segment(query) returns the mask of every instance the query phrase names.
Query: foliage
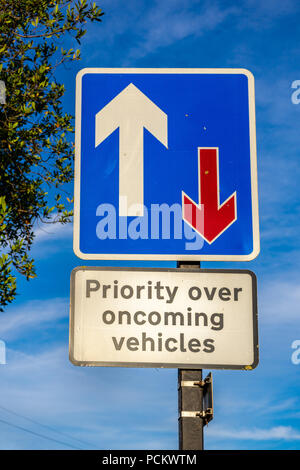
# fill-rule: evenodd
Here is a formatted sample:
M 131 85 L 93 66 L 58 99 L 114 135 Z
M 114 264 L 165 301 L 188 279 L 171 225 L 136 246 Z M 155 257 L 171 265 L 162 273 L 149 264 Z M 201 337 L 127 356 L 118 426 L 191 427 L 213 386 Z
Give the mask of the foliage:
M 62 100 L 65 90 L 64 85 L 57 82 L 55 73 L 58 66 L 80 59 L 80 51 L 62 47 L 67 41 L 79 42 L 86 31 L 85 26 L 88 21 L 101 21 L 101 9 L 85 0 L 72 1 L 62 0 L 0 0 L 0 80 L 6 84 L 6 103 L 0 102 L 0 294 L 0 310 L 16 297 L 16 272 L 20 273 L 28 279 L 36 276 L 34 262 L 28 255 L 34 239 L 34 226 L 37 221 L 68 223 L 72 215 L 71 205 L 72 201 L 64 189 L 64 185 L 72 181 L 74 145 L 70 136 L 73 132 L 73 117 L 63 112 Z

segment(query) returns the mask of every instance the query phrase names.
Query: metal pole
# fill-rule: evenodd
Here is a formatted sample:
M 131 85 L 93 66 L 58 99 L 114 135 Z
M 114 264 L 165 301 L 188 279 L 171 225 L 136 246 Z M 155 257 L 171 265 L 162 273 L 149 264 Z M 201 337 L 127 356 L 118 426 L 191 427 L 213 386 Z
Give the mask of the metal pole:
M 204 420 L 202 416 L 203 406 L 202 369 L 178 369 L 178 397 L 179 419 L 179 450 L 203 450 L 203 434 Z M 200 268 L 200 262 L 188 262 L 178 261 L 176 267 L 185 269 Z

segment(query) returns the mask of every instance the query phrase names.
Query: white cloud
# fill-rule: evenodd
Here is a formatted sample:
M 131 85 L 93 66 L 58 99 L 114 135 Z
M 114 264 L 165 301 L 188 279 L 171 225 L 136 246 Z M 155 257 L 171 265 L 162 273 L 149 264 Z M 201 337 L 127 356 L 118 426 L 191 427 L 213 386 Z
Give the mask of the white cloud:
M 54 298 L 52 299 L 31 301 L 23 304 L 17 307 L 11 307 L 7 308 L 6 312 L 1 314 L 0 323 L 0 338 L 6 341 L 11 341 L 22 336 L 24 337 L 28 331 L 36 330 L 41 327 L 45 328 L 50 326 L 54 326 L 56 322 L 60 319 L 68 317 L 69 301 L 63 298 Z
M 127 60 L 134 59 L 138 59 L 150 53 L 154 52 L 159 48 L 168 46 L 189 36 L 193 36 L 197 37 L 203 35 L 205 32 L 213 30 L 224 22 L 235 10 L 232 8 L 220 8 L 216 3 L 210 2 L 202 2 L 200 7 L 199 2 L 191 2 L 187 5 L 180 2 L 166 2 L 162 3 L 156 1 L 148 11 L 139 26 L 139 38 L 136 45 L 129 52 Z
M 61 252 L 68 250 L 71 254 L 72 251 L 73 223 L 62 224 L 60 223 L 42 223 L 38 222 L 34 228 L 34 233 L 35 237 L 33 241 L 31 252 L 32 256 L 39 259 L 48 258 L 54 256 L 56 253 Z
M 106 54 L 106 48 L 109 47 L 110 54 L 114 52 L 114 48 L 117 44 L 123 48 L 122 61 L 119 65 L 127 66 L 133 62 L 155 52 L 162 47 L 166 47 L 189 36 L 199 37 L 208 31 L 213 30 L 224 22 L 229 16 L 237 11 L 236 7 L 225 8 L 216 1 L 209 1 L 189 0 L 189 2 L 183 2 L 179 0 L 169 0 L 148 2 L 144 0 L 130 0 L 125 4 L 119 0 L 112 1 L 102 0 L 101 5 L 105 13 L 102 24 L 95 26 L 91 25 L 87 34 L 85 45 L 100 41 L 101 48 L 95 52 L 93 58 L 98 58 L 100 53 L 102 57 Z M 128 41 L 128 32 L 131 36 Z
M 257 0 L 244 0 L 243 5 L 241 11 L 247 12 L 247 15 L 245 15 L 245 22 L 249 27 L 261 29 L 262 25 L 267 26 L 271 26 L 276 19 L 280 19 L 284 16 L 292 14 L 297 10 L 298 5 L 296 0 L 263 0 L 265 1 Z
M 73 224 L 71 223 L 64 224 L 58 223 L 47 223 L 37 225 L 34 231 L 35 236 L 34 243 L 54 241 L 72 237 L 73 231 Z
M 211 438 L 217 438 L 237 440 L 265 441 L 276 441 L 280 440 L 289 441 L 296 441 L 300 440 L 300 431 L 289 426 L 280 426 L 274 427 L 267 429 L 256 428 L 248 429 L 232 429 L 224 428 L 220 426 L 208 427 L 207 432 Z
M 255 414 L 256 418 L 262 417 L 266 420 L 268 416 L 276 415 L 280 417 L 286 416 L 286 412 L 290 413 L 294 413 L 294 410 L 298 408 L 299 398 L 291 397 L 284 400 L 278 399 L 279 396 L 270 394 L 258 399 L 257 397 L 251 401 L 248 395 L 242 396 L 242 393 L 234 399 L 234 412 L 236 416 L 246 415 L 244 413 Z M 226 403 L 229 403 L 232 398 L 232 392 L 227 390 L 219 397 L 218 404 L 219 408 L 223 410 L 224 415 L 233 415 L 232 409 L 227 407 Z
M 295 327 L 299 323 L 300 309 L 300 283 L 297 278 L 284 280 L 276 278 L 264 283 L 259 283 L 259 314 L 260 322 L 265 323 L 272 323 L 272 324 L 280 322 L 284 327 L 291 322 L 295 323 Z

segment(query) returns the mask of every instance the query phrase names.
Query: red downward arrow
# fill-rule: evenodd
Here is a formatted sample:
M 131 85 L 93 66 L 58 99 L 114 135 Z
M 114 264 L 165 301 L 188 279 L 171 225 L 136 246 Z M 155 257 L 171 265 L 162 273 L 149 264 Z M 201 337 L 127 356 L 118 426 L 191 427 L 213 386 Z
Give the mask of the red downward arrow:
M 214 242 L 237 218 L 236 203 L 236 191 L 224 202 L 220 206 L 219 191 L 219 175 L 218 152 L 218 148 L 198 148 L 199 174 L 199 204 L 197 204 L 182 191 L 182 203 L 183 219 L 194 229 L 210 244 Z

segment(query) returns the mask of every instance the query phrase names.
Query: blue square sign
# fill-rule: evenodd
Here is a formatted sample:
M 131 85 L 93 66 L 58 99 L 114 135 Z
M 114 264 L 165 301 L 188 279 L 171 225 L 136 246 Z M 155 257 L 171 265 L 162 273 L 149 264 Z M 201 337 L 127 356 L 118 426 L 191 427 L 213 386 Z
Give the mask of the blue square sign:
M 254 78 L 248 70 L 239 69 L 117 69 L 87 68 L 77 74 L 76 91 L 75 188 L 74 229 L 74 253 L 82 259 L 98 260 L 203 260 L 246 261 L 255 258 L 259 252 L 259 237 L 254 90 Z

